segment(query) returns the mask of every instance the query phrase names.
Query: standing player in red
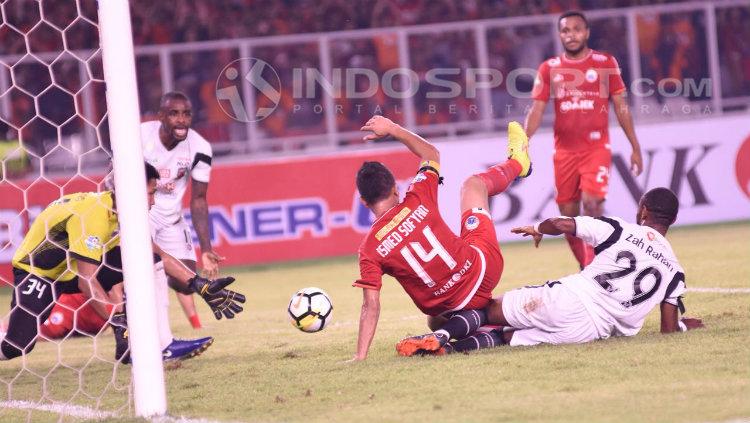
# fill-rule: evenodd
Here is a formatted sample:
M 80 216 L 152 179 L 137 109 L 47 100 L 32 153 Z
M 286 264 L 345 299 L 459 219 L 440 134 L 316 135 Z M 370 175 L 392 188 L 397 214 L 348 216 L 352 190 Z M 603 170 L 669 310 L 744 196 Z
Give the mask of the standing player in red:
M 556 201 L 562 215 L 572 217 L 580 215 L 582 204 L 584 216 L 601 216 L 608 188 L 611 154 L 608 132 L 609 99 L 611 98 L 616 116 L 632 147 L 631 170 L 637 177 L 643 168 L 640 146 L 635 133 L 632 119 L 624 95 L 626 90 L 617 61 L 613 56 L 590 49 L 587 44 L 590 33 L 588 22 L 582 12 L 572 11 L 561 15 L 558 22 L 559 34 L 565 52 L 542 63 L 539 68 L 532 95 L 534 101 L 526 119 L 526 132 L 530 138 L 539 128 L 544 110 L 550 97 L 554 97 L 555 111 L 554 136 L 555 141 L 554 160 L 555 183 L 557 192 Z M 593 248 L 575 236 L 565 235 L 574 255 L 582 268 L 589 264 L 594 258 Z
M 498 284 L 503 268 L 503 262 L 488 204 L 488 197 L 503 192 L 515 178 L 529 176 L 532 164 L 527 153 L 528 140 L 518 122 L 509 123 L 508 160 L 464 181 L 461 190 L 462 229 L 460 237 L 454 234 L 440 216 L 437 199 L 440 180 L 439 152 L 434 146 L 419 136 L 381 116 L 373 116 L 361 130 L 373 132 L 364 139 L 372 140 L 388 136 L 394 137 L 421 159 L 420 169 L 401 202 L 393 174 L 380 162 L 365 162 L 358 172 L 356 182 L 363 203 L 374 213 L 376 220 L 359 248 L 360 278 L 352 286 L 363 288 L 363 300 L 355 360 L 365 360 L 376 329 L 380 310 L 379 297 L 383 274 L 391 275 L 398 281 L 420 310 L 429 316 L 428 324 L 434 329 L 443 324 L 436 334 L 405 339 L 398 343 L 397 350 L 401 355 L 411 355 L 420 350 L 435 350 L 452 338 L 457 339 L 476 330 L 480 321 L 486 320 L 483 309 L 490 301 L 493 288 Z

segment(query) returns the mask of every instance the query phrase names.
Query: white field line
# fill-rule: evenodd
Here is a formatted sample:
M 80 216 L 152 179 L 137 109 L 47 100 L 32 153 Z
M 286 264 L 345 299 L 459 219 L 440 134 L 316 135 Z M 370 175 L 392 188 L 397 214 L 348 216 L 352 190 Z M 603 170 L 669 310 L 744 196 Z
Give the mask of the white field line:
M 40 404 L 28 401 L 0 401 L 0 408 L 24 410 L 30 410 L 48 412 L 71 417 L 89 420 L 102 420 L 108 418 L 122 417 L 116 413 L 98 410 L 89 407 L 63 404 Z M 219 423 L 218 421 L 201 418 L 193 418 L 169 416 L 153 417 L 151 423 Z
M 706 293 L 734 294 L 750 294 L 750 288 L 727 288 L 705 287 L 687 287 L 687 292 Z
M 59 414 L 83 419 L 94 420 L 101 420 L 107 418 L 116 417 L 115 413 L 93 409 L 88 407 L 65 404 L 41 404 L 28 401 L 21 401 L 16 400 L 12 401 L 4 401 L 0 402 L 0 408 L 9 408 L 23 410 L 35 410 Z

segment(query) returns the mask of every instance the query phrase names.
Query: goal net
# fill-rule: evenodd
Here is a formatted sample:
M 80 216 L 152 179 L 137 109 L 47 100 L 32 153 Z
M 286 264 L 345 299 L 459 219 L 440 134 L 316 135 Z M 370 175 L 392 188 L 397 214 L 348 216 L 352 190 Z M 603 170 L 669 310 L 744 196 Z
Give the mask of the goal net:
M 108 0 L 98 4 L 93 0 L 5 0 L 0 2 L 0 160 L 0 304 L 2 351 L 0 366 L 0 420 L 8 421 L 120 417 L 164 414 L 164 392 L 161 358 L 154 331 L 153 272 L 146 216 L 145 181 L 133 176 L 144 172 L 138 129 L 138 108 L 127 0 Z M 75 291 L 80 279 L 77 262 L 83 257 L 96 259 L 116 242 L 118 230 L 123 259 L 122 270 L 126 281 L 139 280 L 125 285 L 133 366 L 116 362 L 114 337 L 105 318 L 96 322 L 92 299 Z M 76 203 L 79 199 L 68 194 L 105 191 L 103 181 L 108 163 L 114 162 L 116 203 L 107 194 L 92 195 L 94 203 Z M 105 207 L 120 223 L 105 236 L 94 236 L 92 226 L 108 222 L 92 222 L 89 213 Z M 107 264 L 100 264 L 98 271 L 106 270 Z

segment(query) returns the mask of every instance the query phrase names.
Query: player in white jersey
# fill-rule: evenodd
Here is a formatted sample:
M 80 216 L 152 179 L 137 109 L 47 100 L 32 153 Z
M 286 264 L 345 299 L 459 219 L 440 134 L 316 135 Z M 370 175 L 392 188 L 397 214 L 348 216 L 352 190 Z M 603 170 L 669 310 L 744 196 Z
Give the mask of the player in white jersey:
M 511 232 L 533 237 L 537 247 L 544 234 L 555 235 L 569 234 L 580 238 L 593 246 L 596 255 L 592 263 L 579 273 L 535 286 L 529 286 L 510 291 L 492 301 L 486 309 L 486 324 L 502 326 L 506 328 L 477 332 L 466 338 L 452 342 L 434 353 L 466 351 L 506 344 L 513 346 L 523 345 L 580 343 L 617 336 L 633 336 L 639 332 L 648 313 L 659 304 L 661 314 L 661 333 L 668 333 L 703 327 L 701 320 L 687 317 L 679 319 L 678 311 L 685 312 L 681 298 L 686 289 L 684 272 L 665 236 L 670 226 L 675 221 L 679 207 L 677 197 L 668 188 L 656 188 L 644 194 L 639 203 L 636 224 L 630 224 L 618 218 L 578 216 L 549 218 L 533 226 L 514 228 Z
M 141 136 L 145 160 L 156 168 L 160 174 L 154 206 L 150 212 L 150 216 L 153 239 L 163 250 L 181 261 L 192 270 L 196 271 L 196 257 L 192 240 L 192 233 L 182 214 L 182 202 L 189 180 L 191 181 L 191 193 L 190 206 L 192 223 L 197 234 L 202 254 L 201 260 L 204 276 L 214 279 L 218 274 L 218 264 L 223 258 L 216 254 L 211 247 L 208 224 L 208 207 L 206 197 L 210 176 L 212 157 L 212 150 L 210 144 L 194 130 L 190 129 L 192 121 L 192 106 L 190 101 L 184 94 L 177 92 L 168 92 L 161 98 L 157 121 L 145 122 L 141 124 Z M 195 329 L 201 327 L 192 296 L 178 293 L 178 297 L 186 315 Z M 173 288 L 178 285 L 170 279 L 169 283 Z

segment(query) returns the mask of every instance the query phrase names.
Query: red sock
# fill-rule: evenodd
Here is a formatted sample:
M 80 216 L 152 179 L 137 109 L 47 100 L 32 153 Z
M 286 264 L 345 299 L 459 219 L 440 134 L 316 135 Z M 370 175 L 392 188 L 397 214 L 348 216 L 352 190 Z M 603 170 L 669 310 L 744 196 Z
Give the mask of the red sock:
M 191 316 L 190 315 L 189 320 L 191 324 L 194 329 L 201 329 L 202 327 L 200 320 L 199 315 L 195 314 Z
M 504 191 L 516 177 L 518 177 L 523 167 L 514 159 L 510 159 L 505 162 L 491 167 L 486 171 L 477 175 L 484 181 L 487 187 L 489 196 L 494 196 Z
M 582 269 L 589 264 L 590 264 L 594 257 L 594 251 L 592 247 L 579 238 L 576 237 L 569 234 L 566 234 L 565 236 L 570 248 L 579 264 Z

